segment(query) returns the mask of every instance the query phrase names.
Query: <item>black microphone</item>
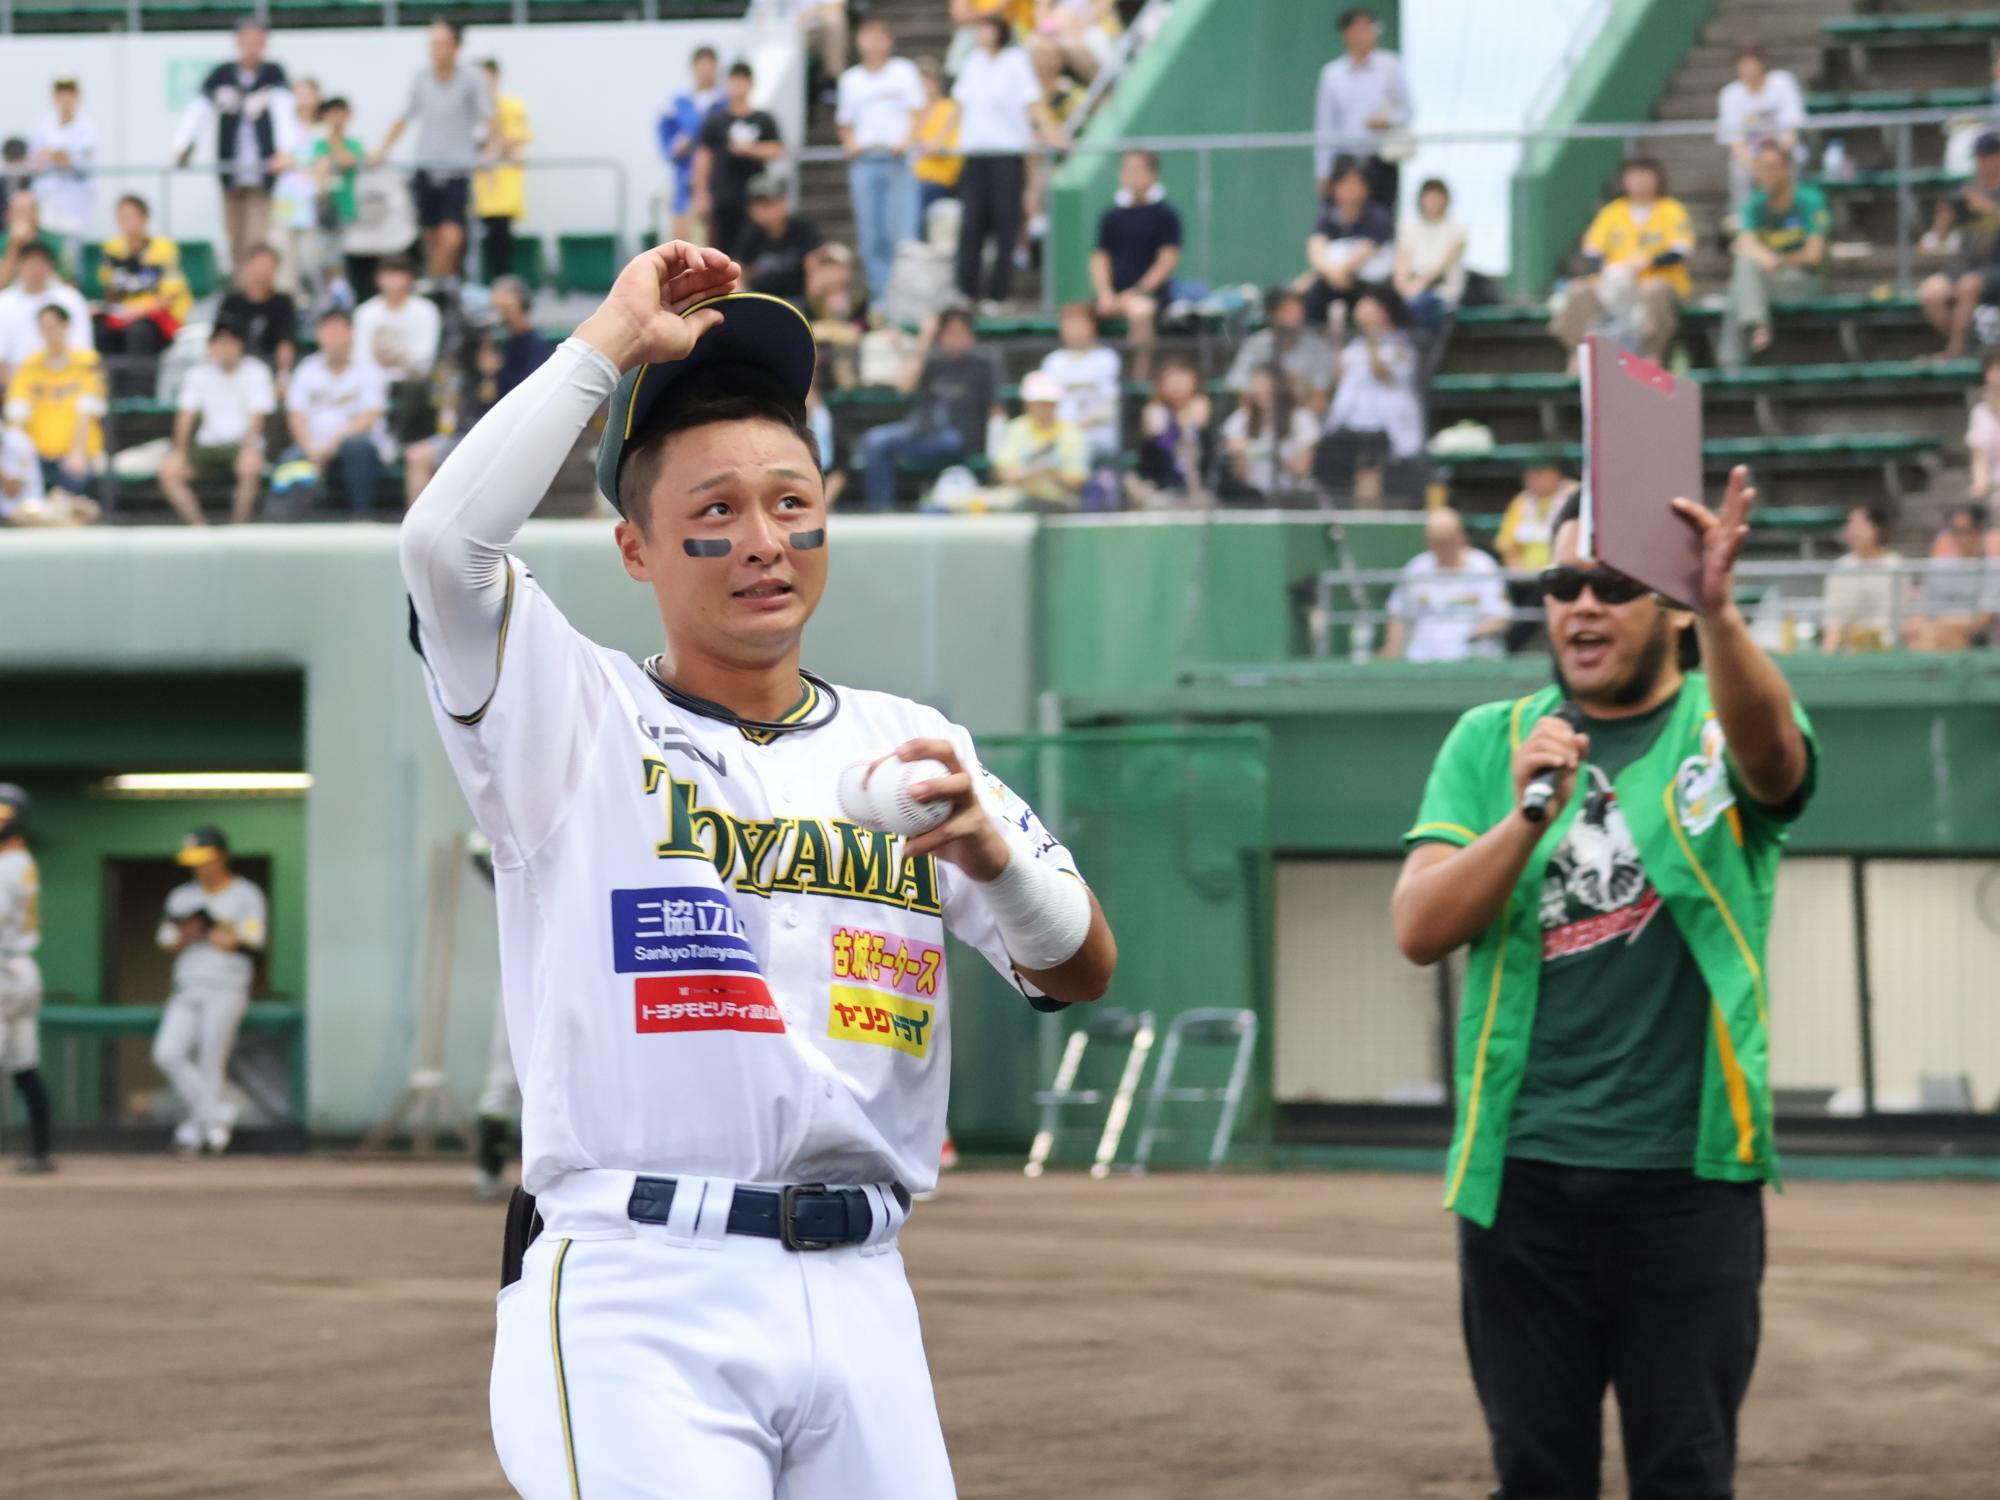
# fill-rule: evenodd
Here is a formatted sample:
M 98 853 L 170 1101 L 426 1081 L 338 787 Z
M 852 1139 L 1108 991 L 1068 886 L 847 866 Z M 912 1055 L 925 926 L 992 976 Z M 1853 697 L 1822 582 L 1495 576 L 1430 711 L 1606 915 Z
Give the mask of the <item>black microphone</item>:
M 1560 767 L 1547 767 L 1537 773 L 1529 782 L 1522 795 L 1520 810 L 1524 818 L 1537 826 L 1546 820 L 1548 807 L 1555 795 Z M 1566 698 L 1554 716 L 1576 730 L 1583 728 L 1583 717 L 1574 704 Z

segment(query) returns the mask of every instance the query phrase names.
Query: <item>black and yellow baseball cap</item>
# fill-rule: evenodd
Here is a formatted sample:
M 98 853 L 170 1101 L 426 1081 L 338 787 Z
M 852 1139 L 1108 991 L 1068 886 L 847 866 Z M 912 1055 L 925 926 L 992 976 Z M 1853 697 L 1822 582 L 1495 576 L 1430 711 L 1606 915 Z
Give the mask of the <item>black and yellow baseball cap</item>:
M 188 868 L 201 867 L 229 854 L 228 840 L 220 829 L 212 825 L 202 825 L 186 835 L 176 856 L 177 863 Z
M 802 409 L 812 386 L 816 347 L 809 321 L 795 305 L 780 298 L 752 292 L 734 293 L 705 301 L 688 312 L 713 309 L 723 314 L 723 321 L 702 335 L 687 356 L 677 361 L 639 366 L 623 375 L 611 399 L 607 422 L 596 460 L 597 488 L 621 515 L 626 513 L 618 491 L 618 470 L 628 440 L 643 430 L 647 414 L 680 382 L 722 364 L 745 364 L 768 372 Z

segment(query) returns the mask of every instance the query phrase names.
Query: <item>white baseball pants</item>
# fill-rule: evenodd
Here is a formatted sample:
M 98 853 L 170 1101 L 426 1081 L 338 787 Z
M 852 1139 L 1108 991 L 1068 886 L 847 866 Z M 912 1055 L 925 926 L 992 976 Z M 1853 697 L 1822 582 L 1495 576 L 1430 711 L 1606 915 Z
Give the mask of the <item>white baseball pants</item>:
M 24 1072 L 39 1065 L 38 1013 L 43 995 L 39 969 L 32 957 L 0 957 L 0 1072 Z
M 233 1115 L 222 1095 L 223 1085 L 237 1030 L 248 1004 L 247 990 L 175 991 L 168 1000 L 153 1046 L 152 1060 L 171 1085 L 187 1113 L 178 1138 L 198 1141 L 209 1129 L 233 1125 Z
M 522 1279 L 500 1293 L 490 1407 L 497 1450 L 508 1479 L 526 1500 L 951 1500 L 955 1493 L 922 1344 L 917 1312 L 896 1245 L 793 1253 L 776 1241 L 731 1234 L 704 1244 L 671 1243 L 641 1224 L 632 1238 L 570 1239 L 545 1231 L 526 1254 Z

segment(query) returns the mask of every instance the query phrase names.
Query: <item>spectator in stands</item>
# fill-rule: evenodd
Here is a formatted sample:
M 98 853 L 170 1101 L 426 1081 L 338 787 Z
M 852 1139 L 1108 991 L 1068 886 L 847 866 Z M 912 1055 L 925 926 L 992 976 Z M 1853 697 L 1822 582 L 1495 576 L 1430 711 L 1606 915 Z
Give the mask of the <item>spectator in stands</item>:
M 1434 177 L 1420 186 L 1417 213 L 1405 215 L 1397 229 L 1392 284 L 1420 328 L 1434 332 L 1446 316 L 1455 311 L 1463 294 L 1467 271 L 1463 261 L 1468 237 L 1466 227 L 1450 216 L 1451 197 L 1447 185 Z
M 223 199 L 223 217 L 233 270 L 256 244 L 270 242 L 273 191 L 277 176 L 299 145 L 289 134 L 295 117 L 284 67 L 266 56 L 268 32 L 260 19 L 244 18 L 235 26 L 236 61 L 219 65 L 208 74 L 183 120 L 175 146 L 177 165 L 187 167 L 198 139 L 211 121 L 216 126 L 215 155 Z
M 425 380 L 431 372 L 438 356 L 442 317 L 436 305 L 427 298 L 414 295 L 415 267 L 405 256 L 385 257 L 377 271 L 378 294 L 359 307 L 353 318 L 353 338 L 360 351 L 393 383 Z
M 287 290 L 311 299 L 324 295 L 327 263 L 318 221 L 318 191 L 312 167 L 311 148 L 324 98 L 316 78 L 302 77 L 295 79 L 289 92 L 293 117 L 288 130 L 296 148 L 288 155 L 286 167 L 273 186 L 273 248 L 279 250 L 280 278 Z
M 893 55 L 894 37 L 888 25 L 877 17 L 863 22 L 855 35 L 861 60 L 839 76 L 836 122 L 848 166 L 848 177 L 859 251 L 871 298 L 879 299 L 886 293 L 897 244 L 919 237 L 916 192 L 909 157 L 915 123 L 925 104 L 924 86 L 914 63 Z
M 1996 485 L 2000 485 L 2000 354 L 1988 355 L 1983 366 L 1983 384 L 1979 399 L 1972 408 L 1965 441 L 1970 455 L 1971 477 L 1969 496 L 1976 501 L 1988 501 L 1994 496 Z
M 403 451 L 405 507 L 414 503 L 440 466 L 476 422 L 500 399 L 500 381 L 505 359 L 498 341 L 489 330 L 476 330 L 467 336 L 459 360 L 441 359 L 439 370 L 449 374 L 438 383 L 436 433 L 406 446 Z
M 1388 133 L 1410 126 L 1414 105 L 1399 56 L 1379 48 L 1380 28 L 1373 14 L 1363 7 L 1351 7 L 1340 13 L 1337 23 L 1346 53 L 1325 65 L 1319 79 L 1315 111 L 1315 167 L 1322 197 L 1331 197 L 1335 189 L 1335 167 L 1342 157 L 1354 157 L 1362 165 L 1370 198 L 1392 216 L 1399 203 L 1400 169 Z
M 1535 458 L 1524 467 L 1522 488 L 1506 508 L 1493 546 L 1505 568 L 1519 572 L 1538 572 L 1550 564 L 1554 517 L 1576 487 L 1553 458 Z
M 739 239 L 735 255 L 743 268 L 743 288 L 786 299 L 805 312 L 809 264 L 820 254 L 826 240 L 816 224 L 792 213 L 786 183 L 773 172 L 754 178 L 747 188 L 749 225 Z
M 1760 46 L 1753 42 L 1740 47 L 1735 64 L 1736 78 L 1719 90 L 1717 141 L 1729 150 L 1729 213 L 1732 226 L 1740 223 L 1739 215 L 1751 193 L 1757 173 L 1755 163 L 1757 150 L 1768 143 L 1776 146 L 1789 161 L 1793 161 L 1807 114 L 1797 78 L 1787 70 L 1771 70 Z
M 1742 206 L 1740 229 L 1732 245 L 1733 267 L 1718 352 L 1720 367 L 1731 371 L 1743 368 L 1750 355 L 1764 353 L 1772 344 L 1771 302 L 1808 296 L 1820 285 L 1832 219 L 1824 196 L 1814 184 L 1798 182 L 1791 154 L 1773 139 L 1758 146 L 1753 159 L 1757 189 Z
M 990 501 L 995 509 L 1076 510 L 1089 471 L 1084 437 L 1074 424 L 1062 418 L 1059 409 L 1063 391 L 1056 379 L 1037 369 L 1025 376 L 1020 390 L 1024 413 L 1007 424 L 994 458 L 994 474 L 1003 492 Z
M 416 169 L 410 181 L 425 250 L 427 276 L 434 284 L 447 285 L 458 277 L 466 245 L 471 178 L 493 126 L 494 107 L 486 75 L 459 58 L 464 29 L 456 22 L 435 19 L 428 28 L 429 65 L 415 75 L 407 103 L 368 162 L 380 166 L 412 122 L 416 123 Z
M 1166 202 L 1157 159 L 1151 151 L 1133 150 L 1121 154 L 1117 192 L 1112 206 L 1101 215 L 1090 269 L 1099 317 L 1123 317 L 1127 323 L 1135 378 L 1146 379 L 1149 374 L 1159 308 L 1171 295 L 1172 276 L 1180 261 L 1182 228 L 1178 212 Z
M 482 166 L 473 177 L 473 211 L 481 226 L 481 279 L 487 282 L 510 272 L 515 222 L 525 215 L 525 150 L 534 135 L 524 101 L 518 94 L 502 92 L 500 63 L 490 56 L 481 63 L 493 109 L 482 151 Z
M 1224 498 L 1277 503 L 1288 493 L 1309 487 L 1309 476 L 1319 428 L 1310 409 L 1297 401 L 1288 382 L 1282 381 L 1269 363 L 1252 368 L 1242 399 L 1223 424 L 1221 435 L 1230 470 Z
M 30 241 L 20 253 L 18 278 L 0 295 L 0 382 L 43 345 L 39 314 L 45 307 L 56 306 L 64 310 L 66 335 L 71 345 L 86 351 L 95 349 L 89 309 L 81 293 L 57 275 L 53 251 L 38 241 Z
M 1584 336 L 1604 324 L 1654 362 L 1663 359 L 1677 329 L 1680 303 L 1692 292 L 1686 262 L 1696 243 L 1692 222 L 1680 201 L 1668 196 L 1664 169 L 1650 157 L 1632 157 L 1621 168 L 1622 195 L 1603 207 L 1592 221 L 1581 245 L 1593 273 L 1572 280 L 1548 329 L 1572 355 Z
M 836 505 L 845 488 L 847 473 L 839 467 L 832 414 L 825 401 L 823 392 L 827 377 L 827 363 L 823 360 L 816 364 L 805 407 L 807 423 L 814 436 L 816 450 L 824 476 L 826 503 L 829 509 Z
M 1048 96 L 1053 97 L 1059 91 L 1064 73 L 1086 86 L 1113 57 L 1122 28 L 1115 0 L 1040 0 L 1034 26 L 1026 41 Z
M 1133 498 L 1142 505 L 1198 503 L 1211 492 L 1215 466 L 1215 438 L 1212 403 L 1202 388 L 1198 367 L 1186 355 L 1171 354 L 1160 359 L 1153 394 L 1141 412 Z
M 870 511 L 886 511 L 894 507 L 896 466 L 901 461 L 934 468 L 980 451 L 990 414 L 999 414 L 999 370 L 990 356 L 976 347 L 972 319 L 963 309 L 950 308 L 941 313 L 912 360 L 900 389 L 915 396 L 908 418 L 872 428 L 862 440 L 865 502 Z
M 29 144 L 25 138 L 11 135 L 0 142 L 0 216 L 6 215 L 16 193 L 31 199 L 29 165 Z
M 671 177 L 671 233 L 677 238 L 701 243 L 701 235 L 691 215 L 697 154 L 703 124 L 725 95 L 718 83 L 718 57 L 714 48 L 705 45 L 697 48 L 691 58 L 691 87 L 675 93 L 656 121 L 657 138 Z
M 359 520 L 372 514 L 380 479 L 394 452 L 384 421 L 389 399 L 388 380 L 373 362 L 356 354 L 353 322 L 347 313 L 335 308 L 321 312 L 315 327 L 318 351 L 301 361 L 286 392 L 285 407 L 291 446 L 282 456 L 274 480 L 284 485 L 294 512 L 313 503 L 324 486 L 328 469 L 338 464 L 352 515 Z
M 1469 545 L 1462 517 L 1449 506 L 1428 511 L 1425 521 L 1426 550 L 1407 562 L 1385 608 L 1389 617 L 1380 658 L 1413 662 L 1448 662 L 1499 657 L 1509 624 L 1509 607 L 1500 570 L 1493 558 Z
M 240 332 L 248 356 L 262 362 L 273 374 L 281 395 L 296 360 L 297 312 L 293 298 L 275 287 L 280 260 L 271 245 L 253 246 L 236 270 L 231 288 L 223 296 L 215 314 L 216 323 L 228 322 Z
M 1056 383 L 1059 417 L 1081 433 L 1088 456 L 1094 462 L 1116 457 L 1122 450 L 1120 423 L 1122 393 L 1120 356 L 1101 342 L 1098 317 L 1093 303 L 1079 300 L 1063 307 L 1059 323 L 1060 346 L 1043 358 L 1039 371 Z
M 1240 344 L 1224 380 L 1225 388 L 1240 396 L 1247 391 L 1251 372 L 1258 368 L 1275 366 L 1287 380 L 1295 403 L 1317 414 L 1323 411 L 1334 384 L 1336 354 L 1323 333 L 1308 321 L 1304 297 L 1291 287 L 1273 287 L 1265 294 L 1266 327 L 1250 334 Z
M 1326 322 L 1337 341 L 1345 327 L 1348 311 L 1359 296 L 1381 290 L 1394 274 L 1394 226 L 1388 209 L 1370 197 L 1367 177 L 1360 162 L 1348 160 L 1334 168 L 1332 198 L 1322 206 L 1306 248 L 1309 269 L 1296 284 L 1304 294 L 1306 315 L 1313 323 Z
M 117 202 L 118 234 L 103 244 L 99 273 L 103 307 L 97 323 L 99 349 L 109 353 L 154 357 L 170 343 L 192 308 L 193 301 L 181 268 L 179 249 L 171 239 L 151 233 L 149 206 L 137 195 L 126 195 Z
M 964 59 L 952 91 L 961 109 L 960 144 L 967 156 L 958 191 L 965 208 L 958 241 L 957 286 L 966 299 L 982 299 L 985 312 L 996 313 L 1011 291 L 1015 249 L 1023 223 L 1027 154 L 1039 138 L 1054 146 L 1065 140 L 1043 97 L 1041 86 L 1026 52 L 1012 44 L 1013 29 L 1003 17 L 989 14 L 980 20 L 980 45 Z M 988 245 L 992 250 L 991 270 L 983 270 Z
M 858 285 L 854 254 L 847 246 L 837 243 L 826 243 L 806 259 L 803 308 L 811 324 L 819 355 L 819 365 L 831 383 L 843 388 L 856 382 L 861 341 L 868 332 L 867 298 L 864 289 Z
M 1396 324 L 1389 300 L 1375 292 L 1364 292 L 1354 304 L 1355 335 L 1340 352 L 1338 383 L 1326 413 L 1317 466 L 1325 483 L 1338 492 L 1351 492 L 1356 501 L 1369 504 L 1381 498 L 1389 464 L 1408 464 L 1420 456 L 1424 439 L 1422 405 L 1416 386 L 1417 360 L 1413 346 Z
M 64 76 L 53 81 L 51 112 L 39 122 L 29 137 L 29 166 L 34 173 L 33 188 L 43 227 L 71 247 L 72 260 L 91 229 L 92 169 L 98 145 L 96 125 L 80 111 L 80 91 L 76 78 Z
M 960 106 L 945 90 L 941 65 L 935 57 L 924 57 L 917 64 L 926 99 L 913 128 L 913 170 L 917 183 L 919 236 L 923 234 L 931 205 L 940 199 L 954 197 L 965 164 L 960 151 Z
M 171 449 L 158 471 L 159 487 L 178 515 L 190 525 L 206 525 L 194 483 L 227 475 L 233 479 L 232 520 L 240 524 L 252 518 L 261 487 L 265 456 L 264 427 L 266 418 L 277 409 L 276 393 L 269 368 L 247 353 L 243 333 L 227 320 L 214 323 L 207 344 L 207 358 L 188 372 L 179 393 Z
M 1928 276 L 1918 287 L 1918 296 L 1926 317 L 1947 342 L 1934 358 L 1944 360 L 1963 358 L 1975 312 L 1982 301 L 2000 301 L 2000 133 L 1986 132 L 1974 144 L 1974 178 L 1938 204 L 1934 235 L 1947 236 L 1956 244 L 1956 262 L 1948 270 Z
M 755 23 L 774 23 L 796 24 L 806 35 L 812 54 L 817 57 L 824 78 L 836 81 L 848 67 L 850 26 L 846 0 L 754 0 L 748 19 Z
M 955 76 L 969 56 L 983 45 L 982 24 L 987 17 L 995 17 L 1007 24 L 1009 39 L 1026 45 L 1034 30 L 1038 0 L 950 0 L 949 13 L 954 29 L 944 62 L 944 73 Z
M 37 510 L 45 494 L 40 460 L 31 440 L 18 428 L 0 421 L 0 523 L 17 524 L 18 519 Z
M 321 260 L 330 267 L 326 295 L 327 305 L 351 306 L 356 297 L 373 291 L 373 259 L 347 255 L 340 247 L 342 233 L 358 220 L 357 178 L 366 158 L 362 140 L 348 133 L 352 107 L 344 97 L 336 96 L 325 100 L 317 114 L 323 132 L 311 149 L 312 170 L 319 201 L 319 221 L 323 233 Z
M 1989 511 L 1984 504 L 1968 503 L 1954 508 L 1948 526 L 1949 555 L 1932 559 L 1915 607 L 1921 612 L 1905 620 L 1905 644 L 1918 651 L 1955 651 L 1990 642 L 2000 605 L 2000 563 L 1988 554 Z
M 41 344 L 19 361 L 8 384 L 5 409 L 7 420 L 23 428 L 40 458 L 45 489 L 79 495 L 86 494 L 103 461 L 102 423 L 107 407 L 105 380 L 98 354 L 73 340 L 73 318 L 62 303 L 44 304 L 36 317 Z
M 703 125 L 697 158 L 694 197 L 696 211 L 708 222 L 711 245 L 735 256 L 746 226 L 749 182 L 785 152 L 780 130 L 775 118 L 751 104 L 754 75 L 748 63 L 737 62 L 728 69 L 725 102 L 711 111 Z
M 521 278 L 509 275 L 496 279 L 490 291 L 490 307 L 498 325 L 496 342 L 501 365 L 495 375 L 497 398 L 506 396 L 553 354 L 556 346 L 534 323 L 531 313 L 533 291 Z
M 1857 505 L 1848 509 L 1843 535 L 1849 549 L 1836 563 L 1824 583 L 1820 643 L 1823 653 L 1879 652 L 1892 648 L 1896 638 L 1896 621 L 1902 616 L 1901 601 L 1906 592 L 1900 561 L 1883 543 L 1888 531 L 1888 515 L 1881 507 Z

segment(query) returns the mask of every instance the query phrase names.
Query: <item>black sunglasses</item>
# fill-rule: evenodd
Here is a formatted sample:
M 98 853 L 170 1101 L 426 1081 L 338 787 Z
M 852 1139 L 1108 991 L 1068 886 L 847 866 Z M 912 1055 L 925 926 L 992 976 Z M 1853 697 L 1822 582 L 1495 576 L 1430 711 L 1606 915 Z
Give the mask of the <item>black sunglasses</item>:
M 1542 595 L 1567 604 L 1575 602 L 1586 585 L 1602 604 L 1619 605 L 1631 602 L 1651 592 L 1647 585 L 1616 571 L 1601 567 L 1586 569 L 1566 565 L 1547 568 L 1539 574 L 1538 583 Z

